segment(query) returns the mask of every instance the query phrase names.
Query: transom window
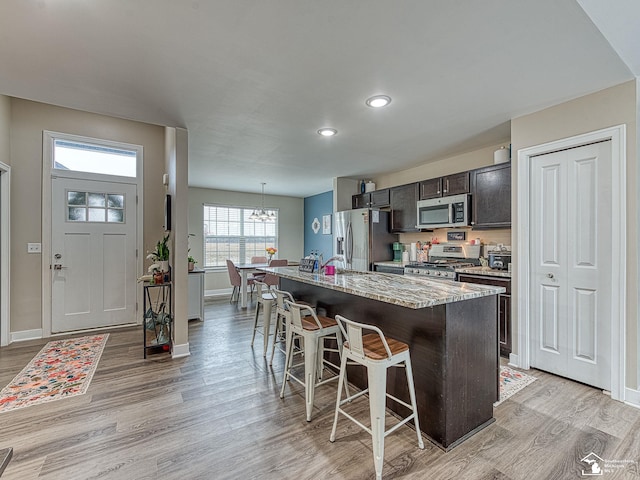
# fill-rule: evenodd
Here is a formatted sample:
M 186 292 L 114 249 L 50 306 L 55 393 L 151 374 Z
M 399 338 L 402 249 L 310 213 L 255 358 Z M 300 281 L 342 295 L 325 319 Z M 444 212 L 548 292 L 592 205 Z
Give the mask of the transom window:
M 54 139 L 53 168 L 59 170 L 64 170 L 129 177 L 136 177 L 137 154 L 136 150 L 131 150 L 69 140 Z
M 278 223 L 278 210 L 268 209 L 274 212 L 275 221 L 268 221 L 254 220 L 249 218 L 255 208 L 249 207 L 236 207 L 212 205 L 204 205 L 203 217 L 204 221 L 204 267 L 226 267 L 226 260 L 230 259 L 235 263 L 249 263 L 252 256 L 266 256 L 266 247 L 277 247 L 278 241 L 277 227 Z
M 72 222 L 91 222 L 114 223 L 124 223 L 125 219 L 124 211 L 125 205 L 125 195 L 114 193 L 98 193 L 90 192 L 68 191 L 66 205 L 67 221 Z

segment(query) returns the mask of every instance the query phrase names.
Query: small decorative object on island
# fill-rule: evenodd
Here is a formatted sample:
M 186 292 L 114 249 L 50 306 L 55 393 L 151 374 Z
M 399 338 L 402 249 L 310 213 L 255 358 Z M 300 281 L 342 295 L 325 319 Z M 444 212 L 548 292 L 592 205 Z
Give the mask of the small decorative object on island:
M 274 247 L 267 247 L 265 250 L 268 255 L 268 259 L 269 263 L 271 261 L 273 256 L 277 251 L 278 250 Z

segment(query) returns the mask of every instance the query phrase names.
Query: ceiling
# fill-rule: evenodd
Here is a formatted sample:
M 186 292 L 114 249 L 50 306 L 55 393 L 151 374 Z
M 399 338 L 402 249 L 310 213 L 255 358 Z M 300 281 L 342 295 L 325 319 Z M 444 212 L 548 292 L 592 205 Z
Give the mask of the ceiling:
M 640 1 L 563 0 L 509 1 L 364 0 L 360 1 L 259 0 L 182 1 L 169 0 L 1 0 L 0 5 L 0 94 L 160 125 L 184 127 L 189 131 L 189 186 L 257 192 L 266 181 L 265 193 L 303 197 L 331 190 L 333 177 L 367 178 L 433 161 L 442 157 L 508 141 L 512 118 L 626 81 L 640 74 L 640 48 L 636 40 L 640 19 Z M 370 109 L 364 99 L 375 94 L 388 94 L 393 102 L 384 109 Z M 338 129 L 338 136 L 324 139 L 315 132 L 326 125 Z

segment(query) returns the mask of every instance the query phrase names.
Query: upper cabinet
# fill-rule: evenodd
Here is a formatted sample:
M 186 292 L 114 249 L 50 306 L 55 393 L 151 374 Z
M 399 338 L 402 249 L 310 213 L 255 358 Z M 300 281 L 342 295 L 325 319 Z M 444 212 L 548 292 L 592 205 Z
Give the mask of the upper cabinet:
M 421 200 L 446 196 L 469 193 L 470 189 L 470 176 L 468 171 L 458 173 L 442 177 L 426 180 L 419 182 L 419 199 Z
M 417 203 L 419 191 L 419 187 L 418 183 L 404 185 L 390 188 L 391 224 L 391 233 L 416 232 L 417 214 Z
M 368 208 L 371 201 L 371 193 L 361 193 L 363 194 L 352 195 L 352 209 Z
M 439 197 L 443 196 L 442 195 L 442 178 L 434 178 L 432 179 L 426 180 L 419 182 L 419 199 L 421 200 Z
M 471 171 L 472 228 L 477 229 L 502 228 L 511 228 L 511 163 L 503 163 Z
M 367 208 L 377 208 L 388 207 L 390 204 L 390 193 L 389 189 L 383 189 L 365 193 L 352 196 L 352 209 Z
M 369 193 L 371 194 L 370 206 L 374 208 L 386 207 L 390 205 L 390 189 L 383 189 L 381 190 L 377 190 Z

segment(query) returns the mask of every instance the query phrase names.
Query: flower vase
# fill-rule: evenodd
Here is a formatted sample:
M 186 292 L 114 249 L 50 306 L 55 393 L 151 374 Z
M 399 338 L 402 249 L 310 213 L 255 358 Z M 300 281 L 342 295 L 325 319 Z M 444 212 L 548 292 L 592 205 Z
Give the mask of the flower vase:
M 268 262 L 266 262 L 270 264 L 273 257 L 273 254 L 269 254 L 268 257 Z
M 157 284 L 163 284 L 164 282 L 164 273 L 162 272 L 155 272 L 154 275 L 154 283 Z
M 195 263 L 193 262 L 188 262 L 188 271 L 190 272 L 194 270 L 195 268 Z
M 159 266 L 159 270 L 162 272 L 167 273 L 169 272 L 169 262 L 166 260 L 162 261 L 160 261 L 158 262 Z

